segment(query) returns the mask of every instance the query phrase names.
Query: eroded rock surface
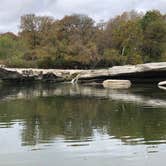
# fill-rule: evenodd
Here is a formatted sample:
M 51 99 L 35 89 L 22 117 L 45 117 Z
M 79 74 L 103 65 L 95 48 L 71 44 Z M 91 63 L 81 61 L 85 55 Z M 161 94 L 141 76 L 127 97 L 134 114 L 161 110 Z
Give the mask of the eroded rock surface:
M 126 78 L 130 80 L 135 79 L 149 78 L 153 79 L 160 78 L 161 80 L 166 77 L 166 62 L 161 62 L 163 63 L 150 63 L 137 65 L 133 65 L 117 66 L 110 68 L 106 69 L 82 70 L 69 70 L 49 69 L 34 69 L 28 68 L 30 69 L 16 68 L 7 68 L 3 66 L 0 66 L 0 79 L 3 80 L 18 80 L 23 81 L 21 80 L 27 81 L 25 80 L 46 81 L 53 81 L 57 82 L 62 81 L 71 81 L 75 78 L 77 77 L 78 82 L 89 82 L 87 81 L 94 82 L 98 82 L 98 81 L 102 82 L 107 79 L 112 79 L 117 78 L 119 79 Z

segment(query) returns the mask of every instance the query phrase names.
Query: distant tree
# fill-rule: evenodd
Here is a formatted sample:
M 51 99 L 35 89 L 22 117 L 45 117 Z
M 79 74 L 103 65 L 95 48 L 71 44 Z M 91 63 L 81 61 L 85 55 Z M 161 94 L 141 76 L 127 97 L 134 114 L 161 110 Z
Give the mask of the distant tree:
M 94 30 L 94 20 L 89 17 L 85 15 L 80 15 L 74 14 L 76 15 L 66 16 L 61 20 L 60 21 L 60 29 L 63 36 L 61 36 L 69 40 L 75 40 L 79 39 L 80 40 L 84 43 L 85 43 L 90 40 L 91 40 L 95 31 Z
M 70 16 L 65 16 L 59 23 L 58 39 L 59 41 L 63 41 L 64 44 L 65 42 L 65 47 L 66 47 L 63 51 L 66 60 L 67 59 L 73 59 L 78 62 L 81 63 L 85 64 L 89 63 L 88 66 L 91 62 L 92 66 L 93 66 L 97 59 L 97 49 L 96 42 L 97 32 L 98 28 L 95 26 L 94 21 L 93 19 L 85 15 L 79 15 L 75 14 Z M 57 53 L 60 54 L 62 53 Z M 65 53 L 64 51 L 65 49 Z
M 154 11 L 148 11 L 142 19 L 141 22 L 142 27 L 143 31 L 144 38 L 143 42 L 142 49 L 143 54 L 147 60 L 147 61 L 151 61 L 151 60 L 155 61 L 160 60 L 160 58 L 163 52 L 165 52 L 166 42 L 166 21 L 164 16 L 158 11 Z
M 119 54 L 119 56 L 126 56 L 131 57 L 126 59 L 131 59 L 137 54 L 138 55 L 140 55 L 140 48 L 142 44 L 143 34 L 142 35 L 142 30 L 140 24 L 140 20 L 142 16 L 142 15 L 133 11 L 130 12 L 124 12 L 123 14 L 112 19 L 107 23 L 105 31 L 105 35 L 104 40 L 105 38 L 105 44 L 106 50 L 111 49 L 118 50 Z M 132 61 L 128 61 L 126 60 L 126 63 L 130 63 Z
M 87 15 L 75 14 L 66 16 L 58 21 L 53 18 L 48 16 L 37 16 L 34 14 L 26 14 L 21 17 L 20 30 L 18 35 L 8 32 L 0 35 L 0 63 L 3 63 L 13 67 L 29 67 L 52 68 L 86 68 L 107 67 L 116 65 L 135 64 L 146 62 L 159 61 L 165 61 L 166 57 L 166 16 L 157 11 L 153 10 L 143 14 L 135 11 L 125 12 L 111 19 L 107 22 L 101 21 L 97 23 Z
M 41 45 L 39 44 L 44 41 L 42 40 L 46 37 L 48 37 L 48 34 L 52 25 L 53 25 L 54 21 L 51 17 L 43 16 L 37 16 L 34 14 L 28 14 L 21 17 L 21 22 L 20 31 L 21 29 L 20 36 L 22 37 L 28 42 L 31 48 L 36 48 L 36 46 Z

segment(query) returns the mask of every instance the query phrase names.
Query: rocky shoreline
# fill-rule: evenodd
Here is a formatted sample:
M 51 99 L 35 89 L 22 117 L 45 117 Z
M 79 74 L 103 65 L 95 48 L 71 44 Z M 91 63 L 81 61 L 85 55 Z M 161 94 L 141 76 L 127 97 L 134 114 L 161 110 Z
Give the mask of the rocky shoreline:
M 116 66 L 109 68 L 105 69 L 83 70 L 73 70 L 51 69 L 45 69 L 23 68 L 8 68 L 4 66 L 0 66 L 0 80 L 5 81 L 21 81 L 19 82 L 26 81 L 38 81 L 42 82 L 44 81 L 53 82 L 57 82 L 88 83 L 92 82 L 96 83 L 100 83 L 107 79 L 127 79 L 131 81 L 140 82 L 143 80 L 150 81 L 148 82 L 153 82 L 166 79 L 166 62 L 162 62 L 158 63 L 150 63 L 135 65 Z

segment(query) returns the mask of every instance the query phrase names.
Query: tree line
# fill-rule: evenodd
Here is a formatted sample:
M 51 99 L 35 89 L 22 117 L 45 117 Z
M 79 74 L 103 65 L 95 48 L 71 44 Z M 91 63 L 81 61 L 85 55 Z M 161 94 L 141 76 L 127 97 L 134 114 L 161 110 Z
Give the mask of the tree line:
M 48 16 L 37 16 L 34 14 L 28 14 L 21 16 L 20 23 L 19 33 L 16 35 L 11 32 L 4 33 L 0 35 L 0 63 L 10 67 L 23 67 L 46 68 L 84 68 L 82 69 L 91 68 L 99 68 L 110 67 L 115 65 L 136 64 L 150 62 L 166 61 L 166 15 L 156 10 L 152 10 L 145 13 L 139 13 L 135 11 L 125 12 L 113 18 L 106 22 L 102 22 L 97 23 L 93 19 L 86 15 L 75 14 L 67 16 L 58 20 Z

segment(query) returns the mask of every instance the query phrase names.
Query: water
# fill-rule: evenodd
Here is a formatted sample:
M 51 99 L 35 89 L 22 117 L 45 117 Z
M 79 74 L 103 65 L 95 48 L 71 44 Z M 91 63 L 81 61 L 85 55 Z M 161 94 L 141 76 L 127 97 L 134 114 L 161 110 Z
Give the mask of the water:
M 141 85 L 133 87 L 128 90 L 108 90 L 101 87 L 72 85 L 68 84 L 60 84 L 56 85 L 6 86 L 0 86 L 0 166 L 75 166 L 80 165 L 93 166 L 124 166 L 165 165 L 166 141 L 166 91 L 160 89 L 153 85 Z

